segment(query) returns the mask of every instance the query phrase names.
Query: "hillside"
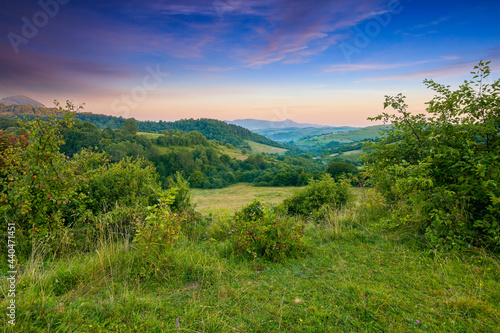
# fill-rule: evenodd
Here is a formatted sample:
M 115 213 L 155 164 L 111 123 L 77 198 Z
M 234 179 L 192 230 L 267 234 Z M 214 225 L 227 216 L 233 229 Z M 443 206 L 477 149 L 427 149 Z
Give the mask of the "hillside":
M 8 105 L 19 105 L 28 104 L 34 106 L 44 107 L 45 106 L 41 103 L 35 100 L 23 95 L 18 95 L 14 96 L 10 96 L 0 99 L 0 103 L 2 103 Z
M 172 129 L 177 130 L 181 130 L 186 132 L 197 131 L 204 135 L 209 140 L 216 140 L 225 144 L 229 143 L 239 147 L 243 147 L 247 146 L 246 140 L 274 147 L 283 148 L 287 148 L 286 146 L 251 131 L 245 128 L 213 119 L 204 118 L 202 119 L 184 119 L 172 122 L 160 121 L 135 121 L 138 127 L 139 131 L 148 132 L 158 132 Z M 25 105 L 12 105 L 0 104 L 0 116 L 17 118 L 24 115 L 29 118 L 37 116 L 41 117 L 53 115 L 58 117 L 64 115 L 55 108 L 47 108 L 39 106 Z M 126 119 L 121 117 L 85 112 L 77 112 L 74 117 L 84 122 L 90 122 L 101 129 L 109 128 L 114 129 L 120 128 L 124 123 Z
M 43 106 L 34 106 L 30 104 L 24 104 L 20 105 L 16 104 L 6 104 L 0 101 L 0 116 L 9 117 L 19 117 L 25 115 L 29 116 L 33 116 L 44 117 L 50 115 L 58 116 L 62 116 L 64 114 L 60 112 L 55 108 L 47 108 Z
M 295 142 L 296 146 L 305 148 L 315 146 L 321 146 L 326 147 L 344 144 L 369 140 L 376 139 L 380 137 L 380 132 L 388 129 L 391 125 L 376 125 L 350 131 L 324 134 L 315 136 Z
M 272 140 L 279 142 L 286 143 L 291 142 L 295 142 L 306 139 L 311 137 L 325 134 L 343 132 L 355 130 L 360 128 L 345 126 L 340 127 L 327 127 L 317 128 L 313 127 L 301 128 L 294 127 L 286 128 L 279 128 L 257 129 L 253 130 L 253 132 L 260 134 Z

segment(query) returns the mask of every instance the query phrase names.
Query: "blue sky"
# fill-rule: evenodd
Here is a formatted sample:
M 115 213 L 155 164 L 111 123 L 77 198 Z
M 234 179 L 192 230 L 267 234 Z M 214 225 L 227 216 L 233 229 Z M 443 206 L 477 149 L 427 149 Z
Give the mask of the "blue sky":
M 480 59 L 491 60 L 494 71 L 492 78 L 497 78 L 500 67 L 500 4 L 496 1 L 339 1 L 259 0 L 111 1 L 43 0 L 39 1 L 11 1 L 0 9 L 0 30 L 3 36 L 0 42 L 0 97 L 24 94 L 51 106 L 54 99 L 86 103 L 85 111 L 151 120 L 207 117 L 221 119 L 253 118 L 277 121 L 288 119 L 334 125 L 371 125 L 365 118 L 381 113 L 385 94 L 405 93 L 413 112 L 424 111 L 426 102 L 434 95 L 422 85 L 423 79 L 430 78 L 454 86 L 460 85 Z

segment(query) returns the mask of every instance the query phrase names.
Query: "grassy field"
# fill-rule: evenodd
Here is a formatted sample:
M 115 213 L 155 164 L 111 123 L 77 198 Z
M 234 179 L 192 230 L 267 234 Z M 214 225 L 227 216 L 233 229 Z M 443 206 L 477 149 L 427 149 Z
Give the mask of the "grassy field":
M 192 201 L 196 206 L 196 210 L 203 213 L 206 213 L 214 209 L 226 209 L 233 213 L 241 208 L 246 204 L 252 201 L 254 198 L 265 201 L 267 203 L 275 205 L 279 203 L 291 195 L 298 190 L 298 188 L 290 187 L 255 187 L 248 184 L 239 183 L 226 188 L 209 190 L 201 189 L 195 189 L 191 190 L 192 196 Z
M 1 316 L 3 332 L 295 332 L 500 332 L 500 262 L 497 256 L 475 249 L 459 252 L 436 252 L 420 239 L 408 234 L 382 233 L 372 226 L 373 209 L 368 204 L 366 191 L 356 189 L 357 202 L 335 213 L 323 224 L 306 223 L 306 239 L 309 249 L 296 258 L 291 258 L 279 263 L 235 255 L 229 246 L 228 233 L 212 234 L 213 225 L 224 221 L 212 220 L 207 229 L 208 237 L 194 240 L 181 237 L 173 247 L 156 252 L 137 250 L 135 246 L 123 241 L 114 241 L 102 235 L 91 245 L 95 248 L 85 254 L 70 254 L 62 258 L 44 258 L 34 255 L 29 261 L 18 264 L 15 331 L 5 323 L 8 319 L 3 310 Z M 193 193 L 195 200 L 205 198 L 214 204 L 232 198 L 236 207 L 245 204 L 250 197 L 260 192 L 236 186 L 223 195 L 221 191 Z M 4 295 L 0 300 L 0 306 L 6 310 L 5 293 L 8 288 L 6 279 L 2 279 L 1 285 Z M 236 196 L 240 190 L 248 196 Z
M 159 133 L 158 133 L 138 132 L 137 135 L 143 136 L 149 139 L 155 139 L 163 135 Z
M 355 150 L 351 151 L 343 152 L 339 154 L 338 153 L 330 155 L 323 159 L 327 163 L 334 159 L 339 158 L 351 162 L 359 162 L 359 158 L 366 152 L 362 150 Z
M 273 154 L 271 153 L 283 154 L 288 150 L 286 149 L 280 148 L 262 144 L 247 140 L 244 141 L 251 147 L 253 153 L 266 153 Z
M 344 144 L 349 143 L 363 141 L 369 139 L 373 139 L 379 137 L 379 132 L 389 128 L 389 125 L 376 125 L 368 127 L 346 132 L 324 134 L 316 136 L 296 142 L 295 145 L 300 146 L 312 146 L 318 144 L 325 145 L 333 141 L 336 141 Z

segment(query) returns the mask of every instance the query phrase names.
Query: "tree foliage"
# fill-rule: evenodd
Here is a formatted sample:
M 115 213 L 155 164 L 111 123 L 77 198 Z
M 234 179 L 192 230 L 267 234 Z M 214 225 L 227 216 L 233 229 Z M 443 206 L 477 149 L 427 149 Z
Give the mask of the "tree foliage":
M 436 96 L 428 102 L 427 114 L 411 114 L 402 94 L 393 97 L 387 96 L 384 107 L 392 107 L 398 114 L 384 113 L 371 119 L 392 122 L 393 126 L 379 142 L 367 144 L 365 158 L 366 172 L 377 189 L 384 195 L 392 210 L 392 216 L 385 221 L 386 226 L 393 227 L 407 226 L 426 235 L 433 244 L 451 247 L 476 245 L 488 247 L 496 251 L 500 250 L 500 88 L 500 79 L 488 84 L 486 80 L 490 74 L 489 62 L 481 62 L 474 68 L 472 80 L 465 81 L 456 91 L 430 80 L 424 80 L 426 86 L 436 92 Z

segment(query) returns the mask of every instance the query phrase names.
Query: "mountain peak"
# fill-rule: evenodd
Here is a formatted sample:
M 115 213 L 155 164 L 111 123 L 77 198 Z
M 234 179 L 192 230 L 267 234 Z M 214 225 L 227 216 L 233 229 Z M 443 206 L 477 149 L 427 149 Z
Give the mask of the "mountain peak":
M 17 105 L 21 105 L 28 104 L 34 106 L 39 106 L 43 107 L 45 106 L 41 103 L 35 100 L 23 95 L 18 95 L 14 96 L 10 96 L 0 99 L 0 103 L 7 104 L 5 105 L 10 105 L 14 104 Z
M 299 128 L 316 127 L 314 128 L 329 127 L 324 125 L 312 124 L 298 123 L 292 120 L 288 119 L 281 121 L 273 121 L 253 119 L 237 119 L 233 121 L 226 121 L 227 123 L 237 125 L 252 130 L 260 129 L 279 128 L 288 128 L 295 127 Z

